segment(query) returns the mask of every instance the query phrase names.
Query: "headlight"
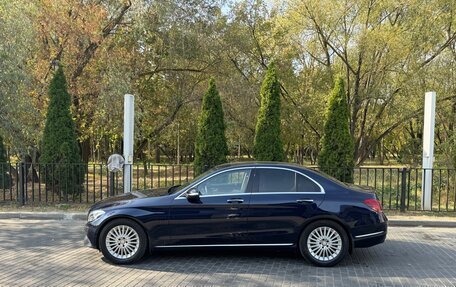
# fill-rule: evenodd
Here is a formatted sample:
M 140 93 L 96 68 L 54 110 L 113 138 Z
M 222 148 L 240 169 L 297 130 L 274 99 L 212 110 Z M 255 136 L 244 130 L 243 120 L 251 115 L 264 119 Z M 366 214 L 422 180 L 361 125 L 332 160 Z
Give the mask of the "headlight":
M 88 222 L 91 222 L 97 219 L 106 213 L 104 212 L 106 211 L 100 210 L 93 210 L 95 211 L 91 211 L 88 216 Z

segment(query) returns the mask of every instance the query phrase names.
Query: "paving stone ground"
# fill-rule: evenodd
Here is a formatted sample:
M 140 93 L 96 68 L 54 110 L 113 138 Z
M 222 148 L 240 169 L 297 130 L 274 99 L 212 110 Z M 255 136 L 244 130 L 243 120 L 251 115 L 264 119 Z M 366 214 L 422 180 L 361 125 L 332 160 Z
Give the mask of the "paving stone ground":
M 248 286 L 441 286 L 456 286 L 456 228 L 390 227 L 387 240 L 384 244 L 366 249 L 357 249 L 338 266 L 331 268 L 319 268 L 309 265 L 296 252 L 270 249 L 209 251 L 193 250 L 163 251 L 150 255 L 138 264 L 126 266 L 114 266 L 105 262 L 100 252 L 83 246 L 83 221 L 0 220 L 0 286 Z

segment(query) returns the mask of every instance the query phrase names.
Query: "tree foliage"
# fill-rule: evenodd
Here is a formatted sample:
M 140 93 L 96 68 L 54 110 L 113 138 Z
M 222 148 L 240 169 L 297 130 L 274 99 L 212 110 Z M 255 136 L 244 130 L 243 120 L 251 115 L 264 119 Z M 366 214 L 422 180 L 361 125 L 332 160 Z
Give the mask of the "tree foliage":
M 193 161 L 198 117 L 201 106 L 200 95 L 205 93 L 207 80 L 214 76 L 223 99 L 228 150 L 231 158 L 240 153 L 243 157 L 252 158 L 260 91 L 270 60 L 274 59 L 280 79 L 281 105 L 281 137 L 285 159 L 314 164 L 319 153 L 329 92 L 333 87 L 334 75 L 343 75 L 348 100 L 350 133 L 354 141 L 354 158 L 357 165 L 373 162 L 419 164 L 421 135 L 423 96 L 425 91 L 437 91 L 436 158 L 438 164 L 452 167 L 455 150 L 450 142 L 455 133 L 456 101 L 456 2 L 444 0 L 335 1 L 331 0 L 241 1 L 195 0 L 139 1 L 11 0 L 0 2 L 0 94 L 0 128 L 15 160 L 36 150 L 44 128 L 45 111 L 49 103 L 46 93 L 52 77 L 51 62 L 57 60 L 64 65 L 71 97 L 71 109 L 84 160 L 105 161 L 109 154 L 122 147 L 122 94 L 135 94 L 137 105 L 135 155 L 144 160 L 164 159 L 176 163 L 178 133 L 180 137 L 179 153 L 187 163 Z
M 80 165 L 82 161 L 80 155 L 80 150 L 78 145 L 74 123 L 70 110 L 70 96 L 67 90 L 67 84 L 63 70 L 60 66 L 55 73 L 49 87 L 49 95 L 50 101 L 46 117 L 46 122 L 43 135 L 40 161 L 44 164 L 49 164 L 50 171 L 46 173 L 46 180 L 51 186 L 60 185 L 61 190 L 67 193 L 80 191 L 80 185 L 84 181 L 84 176 Z
M 226 162 L 226 157 L 228 153 L 228 149 L 225 136 L 225 130 L 224 115 L 221 100 L 214 81 L 212 78 L 209 82 L 209 87 L 207 92 L 203 98 L 201 114 L 199 118 L 198 131 L 195 144 L 195 159 L 194 163 L 195 167 L 195 173 L 199 174 L 215 166 Z
M 321 146 L 321 151 L 318 158 L 318 164 L 320 169 L 342 181 L 347 182 L 353 182 L 353 176 L 354 160 L 353 156 L 354 150 L 354 144 L 349 129 L 349 108 L 343 80 L 339 76 L 335 83 L 334 89 L 329 100 Z
M 448 56 L 454 48 L 456 33 L 453 28 L 456 20 L 454 16 L 456 5 L 447 1 L 408 1 L 399 3 L 395 1 L 355 1 L 335 2 L 330 0 L 318 1 L 289 1 L 282 23 L 290 33 L 290 41 L 302 57 L 303 73 L 315 68 L 330 76 L 325 80 L 328 84 L 332 75 L 342 73 L 347 81 L 347 95 L 350 108 L 350 133 L 354 139 L 355 149 L 354 157 L 357 164 L 361 164 L 371 156 L 384 138 L 393 133 L 400 132 L 400 128 L 407 126 L 409 119 L 421 117 L 424 92 L 428 89 L 435 89 L 443 98 L 454 97 L 454 91 L 443 91 L 451 87 L 433 81 L 436 77 L 433 73 L 443 74 L 434 68 L 443 65 L 451 69 L 450 58 L 455 56 Z M 447 79 L 454 78 L 451 73 L 445 72 Z M 442 107 L 448 101 L 442 101 Z
M 29 18 L 27 13 L 34 13 L 34 6 L 27 1 L 0 1 L 0 121 L 0 129 L 4 136 L 3 140 L 10 148 L 11 152 L 20 155 L 28 152 L 36 148 L 39 141 L 43 118 L 39 111 L 39 107 L 33 99 L 33 87 L 37 84 L 33 77 L 33 61 L 36 51 L 36 31 L 32 29 L 34 19 Z

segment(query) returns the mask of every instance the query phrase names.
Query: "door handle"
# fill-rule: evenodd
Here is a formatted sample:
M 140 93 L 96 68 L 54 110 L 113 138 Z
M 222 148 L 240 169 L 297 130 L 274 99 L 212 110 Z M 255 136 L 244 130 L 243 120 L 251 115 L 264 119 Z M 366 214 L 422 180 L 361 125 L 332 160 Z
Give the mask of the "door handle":
M 244 201 L 243 199 L 235 198 L 233 199 L 229 199 L 228 198 L 227 203 L 243 203 Z
M 299 204 L 311 204 L 315 201 L 312 199 L 299 199 L 295 201 Z

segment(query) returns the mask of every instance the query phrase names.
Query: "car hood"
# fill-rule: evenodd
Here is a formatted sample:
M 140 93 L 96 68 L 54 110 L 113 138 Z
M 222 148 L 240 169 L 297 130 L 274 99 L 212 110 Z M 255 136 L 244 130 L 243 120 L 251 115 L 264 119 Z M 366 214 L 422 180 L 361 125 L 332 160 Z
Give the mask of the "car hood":
M 168 195 L 168 191 L 169 187 L 160 188 L 138 191 L 134 191 L 106 198 L 98 202 L 91 206 L 89 212 L 93 210 L 104 208 L 110 208 L 133 203 L 135 200 L 143 198 L 156 198 L 157 200 L 161 199 L 164 195 Z

